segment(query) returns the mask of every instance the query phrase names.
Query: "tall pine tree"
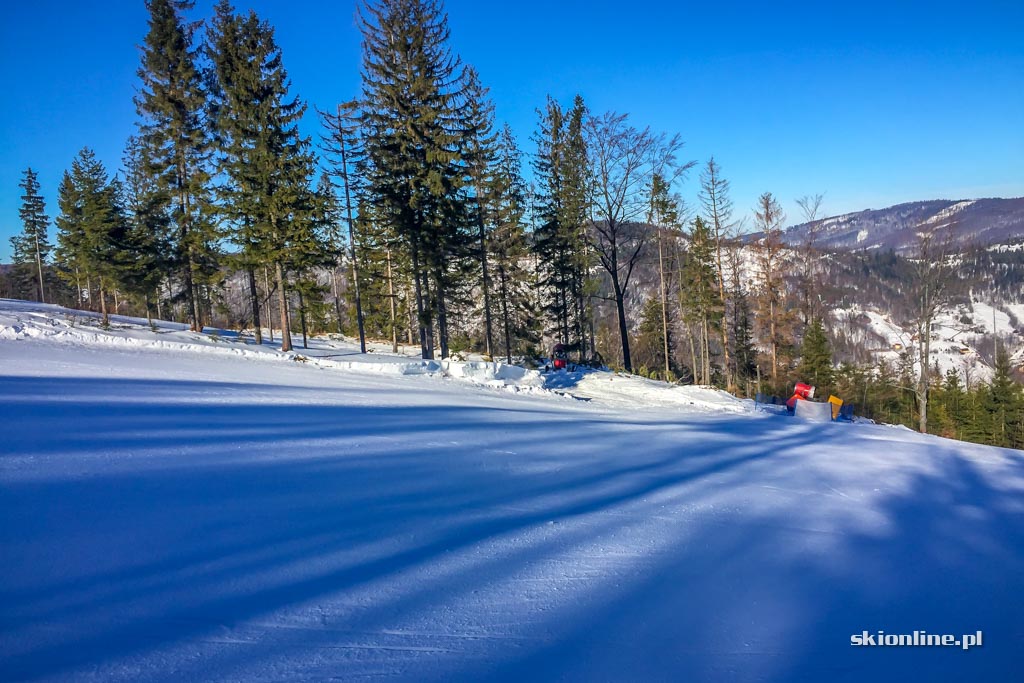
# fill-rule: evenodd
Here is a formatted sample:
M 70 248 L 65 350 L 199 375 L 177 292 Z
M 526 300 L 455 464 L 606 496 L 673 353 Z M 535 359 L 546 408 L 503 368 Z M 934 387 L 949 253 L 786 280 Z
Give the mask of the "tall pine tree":
M 201 330 L 206 318 L 204 304 L 209 298 L 209 289 L 217 279 L 217 235 L 210 214 L 209 177 L 210 140 L 205 119 L 207 96 L 202 74 L 196 63 L 198 49 L 193 45 L 197 25 L 186 20 L 183 14 L 194 6 L 193 0 L 146 0 L 146 6 L 150 13 L 149 30 L 141 47 L 142 56 L 138 75 L 143 83 L 135 100 L 139 118 L 140 144 L 145 148 L 146 172 L 152 177 L 159 203 L 154 209 L 166 211 L 174 233 L 174 265 L 179 274 L 192 329 Z
M 718 292 L 714 241 L 708 226 L 702 218 L 698 217 L 692 221 L 688 251 L 680 269 L 678 296 L 684 320 L 696 330 L 696 334 L 691 336 L 691 353 L 695 381 L 704 385 L 711 384 L 711 334 L 723 321 L 723 307 Z
M 506 125 L 501 131 L 498 141 L 497 164 L 491 178 L 490 194 L 493 202 L 494 228 L 489 245 L 494 272 L 496 307 L 506 361 L 511 363 L 513 353 L 527 353 L 539 340 L 539 332 L 530 294 L 533 284 L 533 275 L 527 267 L 529 251 L 525 231 L 525 215 L 527 207 L 526 187 L 521 174 L 521 155 L 510 127 Z
M 452 256 L 465 246 L 465 218 L 462 193 L 464 176 L 458 132 L 463 128 L 459 91 L 462 83 L 461 62 L 448 48 L 449 28 L 439 0 L 380 0 L 366 4 L 360 18 L 363 37 L 363 126 L 370 196 L 394 226 L 411 254 L 411 258 L 422 357 L 434 357 L 434 321 L 442 357 L 449 355 L 446 300 Z
M 122 194 L 120 202 L 125 212 L 127 228 L 119 246 L 118 263 L 118 280 L 121 288 L 128 294 L 142 301 L 151 324 L 153 304 L 159 305 L 159 291 L 167 270 L 172 263 L 169 256 L 173 237 L 169 234 L 168 214 L 160 209 L 159 195 L 152 178 L 147 172 L 148 165 L 144 155 L 146 151 L 136 137 L 130 137 L 122 159 L 124 179 L 121 184 Z
M 834 367 L 831 346 L 821 319 L 815 318 L 806 330 L 800 352 L 801 358 L 799 367 L 800 379 L 815 386 L 821 395 L 832 387 L 834 380 Z
M 59 188 L 58 199 L 60 214 L 56 221 L 58 229 L 58 260 L 69 280 L 80 282 L 81 274 L 89 282 L 96 280 L 100 308 L 104 326 L 110 322 L 106 296 L 118 283 L 127 229 L 124 213 L 119 201 L 120 183 L 110 181 L 107 171 L 91 149 L 84 148 L 73 162 L 71 170 L 65 173 Z
M 19 185 L 25 193 L 21 196 L 22 204 L 18 212 L 23 226 L 22 233 L 10 239 L 12 247 L 12 259 L 17 275 L 24 271 L 33 272 L 35 282 L 38 287 L 38 301 L 45 303 L 46 299 L 44 269 L 52 248 L 48 238 L 49 218 L 46 214 L 44 199 L 41 194 L 37 174 L 29 167 L 24 173 L 24 178 Z
M 250 273 L 250 293 L 254 315 L 259 315 L 253 267 L 260 262 L 273 267 L 281 317 L 282 351 L 292 349 L 288 296 L 290 272 L 300 274 L 324 261 L 328 252 L 315 217 L 316 197 L 310 186 L 315 169 L 309 139 L 300 135 L 297 125 L 307 107 L 296 97 L 289 96 L 290 85 L 272 27 L 251 11 L 244 17 L 237 17 L 226 0 L 222 0 L 216 7 L 217 16 L 211 34 L 211 57 L 216 69 L 215 121 L 221 153 L 219 167 L 227 181 L 222 188 L 222 209 L 233 221 L 232 239 L 238 243 Z

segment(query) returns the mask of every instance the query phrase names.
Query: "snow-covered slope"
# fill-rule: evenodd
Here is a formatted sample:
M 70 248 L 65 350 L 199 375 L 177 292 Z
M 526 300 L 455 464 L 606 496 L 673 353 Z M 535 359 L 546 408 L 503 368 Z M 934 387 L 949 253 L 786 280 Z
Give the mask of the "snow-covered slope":
M 538 393 L 551 397 L 565 396 L 635 406 L 667 405 L 700 412 L 706 411 L 745 412 L 752 409 L 748 402 L 740 401 L 725 392 L 706 387 L 672 386 L 638 377 L 591 371 L 553 373 L 542 376 L 540 372 L 502 363 L 478 360 L 421 360 L 414 355 L 419 348 L 402 347 L 397 355 L 385 345 L 369 343 L 367 354 L 360 353 L 356 342 L 334 335 L 309 339 L 309 347 L 283 353 L 268 339 L 259 347 L 252 339 L 229 331 L 208 329 L 201 333 L 191 332 L 184 324 L 159 321 L 149 322 L 143 319 L 111 315 L 109 327 L 103 328 L 98 314 L 31 302 L 0 299 L 0 340 L 23 340 L 36 339 L 78 347 L 113 347 L 143 352 L 174 351 L 190 354 L 239 357 L 264 362 L 296 362 L 336 371 L 394 375 L 427 375 L 517 392 Z
M 1024 463 L 1020 452 L 963 444 L 878 425 L 819 425 L 747 411 L 747 405 L 706 389 L 678 391 L 656 383 L 602 373 L 540 377 L 498 366 L 456 365 L 407 374 L 419 361 L 383 353 L 363 357 L 338 340 L 318 340 L 302 362 L 226 335 L 198 335 L 162 323 L 156 333 L 123 319 L 109 333 L 55 310 L 0 301 L 0 388 L 5 400 L 0 458 L 0 680 L 150 681 L 493 680 L 718 681 L 1011 680 L 1023 663 Z M 849 638 L 862 632 L 985 634 L 981 648 L 857 648 Z
M 930 348 L 930 365 L 938 367 L 942 375 L 952 369 L 959 374 L 961 381 L 970 384 L 980 381 L 989 381 L 994 373 L 991 361 L 994 356 L 993 335 L 997 335 L 1009 351 L 1014 367 L 1024 367 L 1024 329 L 1020 324 L 1024 319 L 1024 307 L 1011 304 L 994 305 L 978 300 L 969 303 L 949 307 L 939 312 L 932 325 L 932 336 Z M 900 326 L 887 314 L 858 306 L 831 310 L 832 327 L 842 331 L 848 339 L 873 354 L 874 358 L 887 361 L 891 366 L 896 367 L 902 353 L 909 352 L 914 360 L 914 372 L 919 371 L 916 356 L 919 340 L 912 326 Z

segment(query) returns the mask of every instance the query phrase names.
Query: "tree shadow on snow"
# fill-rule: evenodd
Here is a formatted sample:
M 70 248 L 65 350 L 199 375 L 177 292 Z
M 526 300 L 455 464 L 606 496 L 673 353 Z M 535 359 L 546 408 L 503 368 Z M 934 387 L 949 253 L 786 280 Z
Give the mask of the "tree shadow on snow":
M 786 494 L 787 485 L 824 491 L 816 471 L 802 466 L 800 453 L 842 445 L 850 431 L 767 419 L 681 417 L 678 425 L 636 414 L 624 419 L 526 402 L 517 407 L 344 404 L 350 395 L 374 396 L 372 389 L 324 389 L 324 403 L 309 405 L 309 388 L 279 390 L 280 403 L 252 399 L 267 386 L 228 383 L 0 377 L 0 388 L 9 398 L 5 457 L 53 458 L 34 477 L 4 474 L 0 534 L 9 559 L 0 566 L 0 673 L 5 680 L 133 671 L 134 680 L 242 677 L 287 660 L 292 668 L 269 677 L 369 675 L 379 663 L 346 656 L 319 666 L 317 652 L 357 652 L 367 633 L 385 641 L 398 625 L 424 621 L 453 634 L 474 625 L 446 621 L 454 607 L 565 558 L 568 549 L 606 543 L 670 509 L 659 548 L 629 570 L 628 580 L 584 582 L 580 598 L 549 613 L 519 604 L 513 617 L 530 620 L 542 638 L 513 640 L 501 650 L 470 639 L 429 652 L 395 654 L 388 675 L 406 679 L 661 680 L 894 680 L 921 672 L 998 674 L 1020 660 L 1022 512 L 1011 491 L 997 488 L 957 451 L 940 454 L 941 471 L 918 473 L 881 498 L 879 524 L 861 524 L 859 501 Z M 985 648 L 976 652 L 851 648 L 848 637 L 863 630 L 910 631 L 923 628 L 935 633 L 987 630 Z M 750 483 L 750 509 L 714 509 L 715 500 L 744 500 Z M 157 653 L 148 669 L 122 668 Z M 779 499 L 761 510 L 762 487 Z M 260 628 L 261 620 L 302 628 Z

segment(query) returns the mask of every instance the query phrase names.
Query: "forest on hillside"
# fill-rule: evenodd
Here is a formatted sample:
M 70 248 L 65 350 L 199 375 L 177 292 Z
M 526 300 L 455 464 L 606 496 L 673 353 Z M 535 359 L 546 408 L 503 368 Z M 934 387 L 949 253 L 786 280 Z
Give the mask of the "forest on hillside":
M 592 112 L 584 99 L 538 102 L 536 130 L 525 142 L 499 121 L 479 73 L 451 50 L 446 16 L 440 0 L 371 0 L 361 7 L 362 91 L 338 94 L 338 106 L 318 113 L 322 134 L 304 137 L 298 126 L 308 107 L 291 85 L 271 24 L 222 0 L 206 21 L 192 21 L 190 0 L 146 0 L 151 19 L 141 44 L 136 131 L 126 140 L 120 169 L 107 168 L 87 146 L 71 161 L 58 189 L 57 207 L 46 207 L 35 171 L 26 168 L 21 185 L 23 233 L 12 239 L 14 265 L 0 273 L 0 296 L 27 298 L 97 311 L 184 321 L 197 331 L 208 325 L 247 330 L 291 350 L 295 337 L 330 332 L 379 340 L 418 347 L 423 359 L 475 352 L 490 358 L 530 362 L 563 343 L 580 363 L 602 364 L 654 378 L 719 386 L 739 395 L 786 394 L 798 378 L 845 397 L 864 415 L 954 437 L 1024 447 L 1024 397 L 1005 343 L 992 346 L 993 379 L 983 383 L 936 370 L 928 347 L 938 312 L 963 301 L 981 282 L 999 297 L 1024 299 L 1024 251 L 957 251 L 943 230 L 921 228 L 919 248 L 910 256 L 832 252 L 817 248 L 812 231 L 800 245 L 786 245 L 781 235 L 786 219 L 777 197 L 765 191 L 749 216 L 757 241 L 739 239 L 746 217 L 732 203 L 727 173 L 715 159 L 688 161 L 680 135 L 653 131 L 624 112 Z M 880 307 L 919 332 L 897 365 L 877 358 L 851 341 L 829 312 L 852 302 Z M 823 217 L 821 194 L 801 198 L 802 220 L 812 224 Z M 700 185 L 699 206 L 684 206 L 677 189 L 688 178 Z M 56 240 L 50 241 L 50 213 L 55 215 Z

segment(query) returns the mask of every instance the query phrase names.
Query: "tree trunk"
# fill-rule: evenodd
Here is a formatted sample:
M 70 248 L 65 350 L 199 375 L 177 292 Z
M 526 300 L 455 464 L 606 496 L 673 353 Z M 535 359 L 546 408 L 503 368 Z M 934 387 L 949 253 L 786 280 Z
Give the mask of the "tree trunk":
M 771 340 L 772 362 L 772 376 L 773 384 L 778 384 L 778 350 L 777 333 L 774 306 L 774 300 L 770 304 L 770 330 Z
M 665 364 L 664 366 L 666 381 L 670 375 L 669 341 L 668 331 L 667 298 L 665 280 L 662 235 L 659 229 L 658 236 L 658 244 L 660 287 L 659 291 L 661 300 L 663 333 L 663 347 Z
M 407 327 L 407 344 L 411 347 L 414 343 L 414 330 L 416 327 L 415 309 L 413 305 L 415 297 L 411 283 L 406 281 L 406 301 L 409 320 Z
M 583 296 L 582 297 L 583 287 L 580 275 L 574 266 L 572 278 L 573 305 L 574 315 L 574 327 L 580 355 L 583 355 L 587 347 L 587 339 L 584 319 Z
M 412 248 L 412 255 L 417 321 L 420 339 L 422 359 L 433 359 L 433 332 L 429 320 L 428 307 L 424 305 L 425 287 L 419 263 L 419 253 L 418 244 L 414 241 Z
M 336 317 L 336 332 L 341 335 L 343 331 L 342 322 L 343 317 L 339 293 L 337 265 L 332 272 L 332 286 Z
M 46 303 L 45 297 L 44 284 L 43 270 L 41 253 L 39 243 L 39 238 L 37 232 L 34 236 L 35 251 L 40 297 L 40 303 Z
M 482 288 L 484 312 L 485 334 L 485 351 L 488 356 L 493 358 L 492 345 L 492 324 L 490 304 L 489 281 L 486 234 L 482 203 L 479 199 L 480 190 L 477 186 L 478 199 L 477 203 L 479 236 L 482 274 Z
M 354 291 L 358 332 L 360 345 L 360 352 L 366 354 L 365 330 L 363 313 L 362 309 L 354 223 L 353 218 L 353 212 L 347 163 L 347 146 L 344 136 L 344 128 L 342 124 L 343 109 L 342 105 L 338 105 L 338 129 L 340 148 L 342 175 L 345 193 L 348 224 L 349 239 L 352 274 Z
M 596 355 L 596 328 L 592 308 L 592 299 L 590 295 L 587 295 L 584 305 L 584 309 L 590 334 L 589 339 L 589 356 L 593 359 Z M 584 263 L 586 264 L 590 263 L 590 245 L 587 239 L 583 239 Z
M 928 427 L 928 403 L 930 342 L 931 321 L 929 317 L 923 325 L 924 329 L 919 332 L 921 339 L 919 358 L 920 368 L 919 379 L 916 394 L 919 412 L 919 432 L 927 435 Z
M 734 388 L 732 379 L 729 346 L 728 326 L 725 322 L 729 319 L 726 314 L 727 302 L 724 285 L 724 276 L 721 239 L 721 228 L 717 214 L 714 221 L 716 244 L 716 258 L 718 270 L 718 279 L 719 291 L 723 312 L 721 331 L 723 347 L 723 367 L 727 390 L 731 392 Z
M 632 368 L 626 316 L 624 305 L 624 296 L 618 278 L 617 271 L 611 272 L 616 306 L 618 317 L 618 323 L 623 355 L 623 365 L 627 373 L 632 373 Z
M 281 351 L 286 352 L 293 350 L 292 344 L 287 302 L 286 291 L 284 284 L 284 272 L 283 265 L 278 259 L 275 264 L 276 285 L 278 289 L 278 295 L 280 311 L 281 333 L 282 342 Z
M 687 328 L 689 340 L 689 344 L 691 353 L 693 383 L 697 385 L 698 379 L 697 355 L 694 340 L 693 327 L 688 325 Z
M 270 285 L 269 274 L 269 270 L 267 266 L 264 266 L 265 286 L 266 295 L 267 315 L 269 335 L 269 340 L 272 344 L 274 340 L 272 301 L 272 291 Z
M 499 266 L 499 276 L 501 284 L 501 303 L 503 323 L 504 342 L 506 354 L 506 362 L 511 364 L 511 344 L 510 321 L 510 316 L 508 308 L 508 302 L 507 279 L 505 271 L 503 267 Z
M 75 269 L 75 274 L 76 290 L 78 302 L 78 306 L 79 310 L 83 310 L 84 306 L 84 302 L 82 294 L 82 289 L 80 279 L 80 272 L 77 266 Z
M 436 295 L 436 303 L 438 330 L 441 358 L 444 359 L 450 357 L 448 339 L 446 302 L 445 298 L 446 294 L 444 284 L 444 277 L 439 265 L 434 267 L 434 276 Z
M 298 289 L 300 320 L 303 342 L 303 348 L 308 350 L 308 339 L 306 319 L 306 313 L 303 293 L 301 288 Z
M 104 284 L 101 277 L 99 280 L 99 293 L 100 305 L 102 316 L 102 326 L 105 328 L 109 326 L 109 317 L 107 309 Z
M 392 336 L 392 353 L 398 353 L 396 309 L 396 296 L 394 286 L 391 255 L 391 250 L 388 246 L 386 250 L 387 274 L 390 308 L 391 338 Z
M 258 345 L 262 345 L 262 328 L 261 324 L 259 295 L 254 267 L 250 266 L 248 270 L 249 289 L 251 308 L 252 312 L 255 342 Z
M 201 323 L 201 318 L 198 299 L 197 300 L 193 276 L 193 267 L 190 254 L 189 254 L 184 272 L 185 281 L 184 286 L 186 293 L 190 322 L 190 329 L 197 332 L 202 330 Z
M 709 322 L 706 314 L 703 319 L 703 327 L 702 331 L 703 341 L 703 385 L 708 386 L 711 384 L 710 360 L 710 335 Z

